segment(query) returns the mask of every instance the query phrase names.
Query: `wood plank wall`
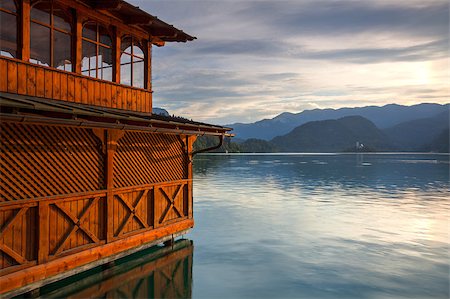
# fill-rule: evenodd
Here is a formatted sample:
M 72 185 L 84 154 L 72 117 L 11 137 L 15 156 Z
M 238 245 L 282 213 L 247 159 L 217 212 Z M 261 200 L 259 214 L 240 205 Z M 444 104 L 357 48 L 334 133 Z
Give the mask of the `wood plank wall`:
M 4 57 L 0 57 L 0 92 L 5 92 L 9 93 L 40 97 L 57 100 L 87 104 L 97 106 L 142 112 L 152 112 L 152 93 L 144 89 L 140 89 L 76 74 L 58 70 Z
M 113 165 L 122 163 L 127 164 L 115 168 L 118 176 L 112 189 L 105 189 L 105 163 L 102 159 L 103 149 L 92 130 L 71 128 L 1 123 L 2 142 L 0 148 L 0 277 L 27 268 L 45 263 L 141 233 L 154 230 L 192 218 L 192 181 L 187 170 L 189 167 L 182 138 L 172 135 L 139 132 L 127 133 L 119 140 L 117 157 Z M 122 171 L 135 177 L 131 184 L 120 179 Z M 148 174 L 154 174 L 152 178 L 136 179 Z

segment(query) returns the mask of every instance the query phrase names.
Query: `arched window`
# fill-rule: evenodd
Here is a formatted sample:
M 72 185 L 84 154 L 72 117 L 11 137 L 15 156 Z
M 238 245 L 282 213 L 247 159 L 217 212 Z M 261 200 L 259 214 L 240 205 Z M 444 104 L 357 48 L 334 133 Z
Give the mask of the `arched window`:
M 112 49 L 112 40 L 106 28 L 94 22 L 89 22 L 84 25 L 82 34 L 83 38 L 82 47 L 83 47 L 82 70 L 82 74 L 95 78 L 112 81 L 113 62 Z
M 15 0 L 1 0 L 0 3 L 0 55 L 10 57 L 17 58 L 17 6 Z
M 122 84 L 130 85 L 135 87 L 144 88 L 144 53 L 141 48 L 137 40 L 133 37 L 126 37 L 122 38 L 121 47 L 121 55 L 120 62 L 121 66 L 120 73 L 120 79 Z
M 72 32 L 71 27 L 72 21 L 71 14 L 61 7 L 56 5 L 53 1 L 33 1 L 31 11 L 30 38 L 30 61 L 36 64 L 54 67 L 61 70 L 72 71 L 72 55 L 71 48 Z

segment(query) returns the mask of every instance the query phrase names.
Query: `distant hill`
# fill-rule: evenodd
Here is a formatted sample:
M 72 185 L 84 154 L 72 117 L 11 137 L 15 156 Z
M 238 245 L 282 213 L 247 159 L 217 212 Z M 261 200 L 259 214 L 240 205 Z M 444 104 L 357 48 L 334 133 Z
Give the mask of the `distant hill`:
M 334 120 L 311 121 L 296 128 L 289 133 L 275 138 L 270 141 L 282 152 L 340 152 L 354 149 L 357 142 L 364 144 L 365 147 L 374 150 L 380 151 L 392 149 L 388 137 L 369 120 L 360 116 L 349 116 Z
M 170 115 L 166 109 L 154 107 L 153 109 L 152 107 L 152 113 L 155 114 L 165 116 L 170 116 Z
M 448 153 L 450 152 L 449 147 L 450 140 L 449 139 L 450 132 L 449 128 L 446 128 L 427 145 L 422 149 L 423 151 L 432 152 Z
M 382 130 L 388 137 L 391 144 L 397 149 L 405 151 L 418 151 L 426 149 L 428 145 L 438 140 L 438 136 L 446 129 L 448 132 L 449 124 L 449 110 L 438 114 L 432 117 L 418 119 L 401 123 L 392 127 Z
M 277 136 L 285 135 L 295 128 L 310 121 L 315 121 L 337 119 L 347 116 L 357 115 L 366 118 L 375 124 L 378 128 L 383 129 L 395 126 L 402 123 L 418 119 L 429 118 L 445 112 L 449 111 L 450 104 L 441 105 L 439 104 L 425 103 L 411 106 L 404 106 L 395 104 L 391 104 L 380 107 L 376 106 L 370 106 L 357 108 L 323 109 L 306 110 L 299 113 L 283 113 L 271 119 L 266 119 L 253 123 L 248 124 L 238 123 L 226 125 L 233 128 L 237 138 L 242 139 L 254 138 L 266 140 L 270 140 Z

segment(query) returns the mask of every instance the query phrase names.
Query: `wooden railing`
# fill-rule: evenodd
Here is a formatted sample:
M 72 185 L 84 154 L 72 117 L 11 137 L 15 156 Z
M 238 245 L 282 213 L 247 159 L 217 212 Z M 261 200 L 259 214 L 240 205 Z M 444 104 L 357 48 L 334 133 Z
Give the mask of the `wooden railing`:
M 140 89 L 111 82 L 88 77 L 73 73 L 59 70 L 5 57 L 0 57 L 0 92 L 4 92 L 78 103 L 82 103 L 97 106 L 144 112 L 152 112 L 152 92 L 144 89 Z
M 177 181 L 152 184 L 135 187 L 116 188 L 109 191 L 103 190 L 84 193 L 25 200 L 9 201 L 0 203 L 0 276 L 54 260 L 86 250 L 170 225 L 188 219 L 192 213 L 192 206 L 190 190 L 191 179 Z M 112 235 L 109 239 L 108 234 Z

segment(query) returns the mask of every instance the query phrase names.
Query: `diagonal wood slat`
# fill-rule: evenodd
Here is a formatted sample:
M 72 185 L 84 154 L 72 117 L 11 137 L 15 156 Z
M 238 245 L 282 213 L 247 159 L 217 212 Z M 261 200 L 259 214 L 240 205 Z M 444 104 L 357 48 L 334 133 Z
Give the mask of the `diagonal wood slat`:
M 2 243 L 0 243 L 0 250 L 2 251 L 12 258 L 19 264 L 24 264 L 28 262 L 27 260 L 10 248 L 4 244 Z
M 119 140 L 118 144 L 117 151 L 114 157 L 114 171 L 115 175 L 114 182 L 114 187 L 125 187 L 163 182 L 180 180 L 187 178 L 188 162 L 184 145 L 176 135 L 154 133 L 134 132 L 126 132 L 124 136 Z
M 0 178 L 1 194 L 0 201 L 7 201 L 91 191 L 102 189 L 104 178 L 103 155 L 98 146 L 98 142 L 89 129 L 18 124 L 19 123 L 2 123 L 0 130 L 1 141 L 0 146 Z

